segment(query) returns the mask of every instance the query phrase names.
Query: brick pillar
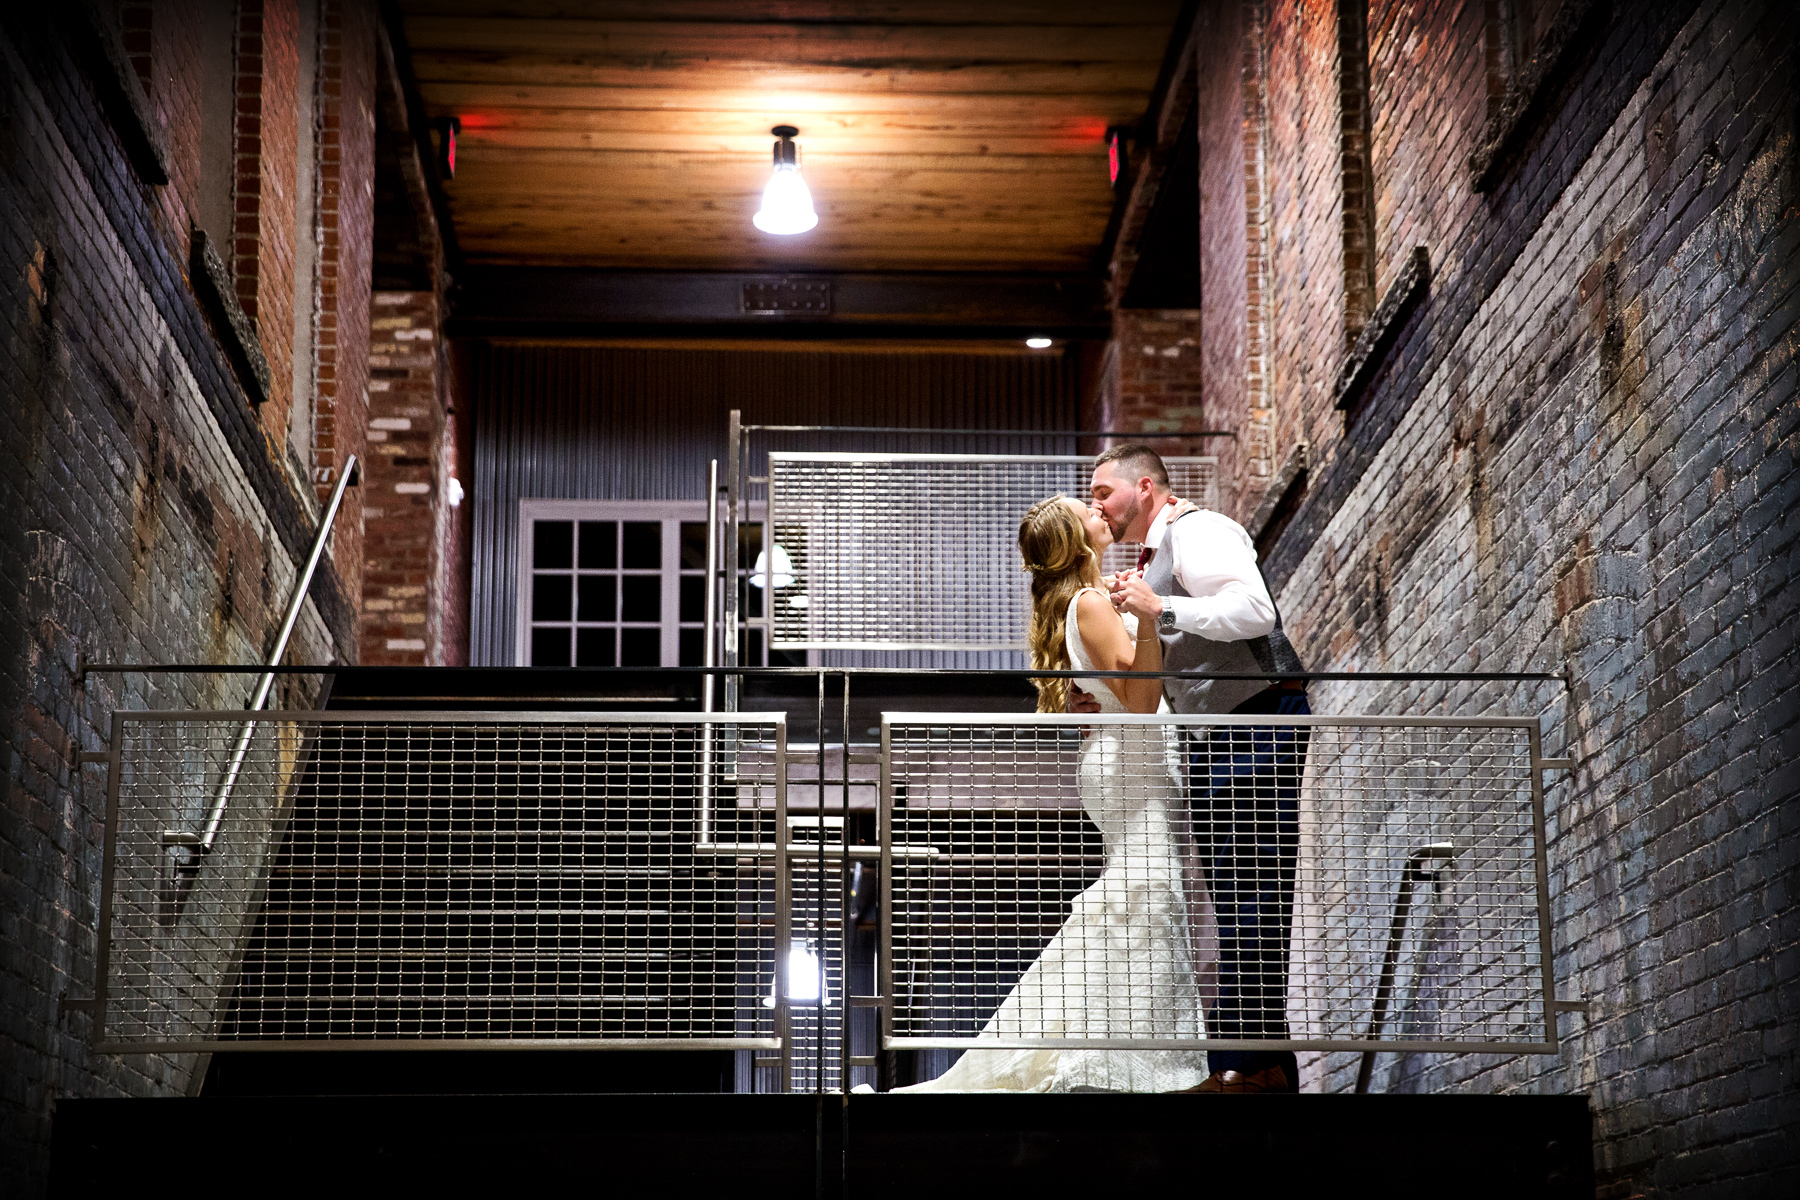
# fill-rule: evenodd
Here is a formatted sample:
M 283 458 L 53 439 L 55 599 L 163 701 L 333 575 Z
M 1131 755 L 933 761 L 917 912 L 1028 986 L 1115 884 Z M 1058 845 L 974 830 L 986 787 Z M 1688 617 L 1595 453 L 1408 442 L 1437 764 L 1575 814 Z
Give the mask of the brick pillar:
M 1152 433 L 1204 428 L 1205 415 L 1202 400 L 1201 316 L 1199 310 L 1156 310 L 1120 309 L 1114 313 L 1114 354 L 1111 361 L 1116 377 L 1103 383 L 1101 420 L 1106 429 Z M 1218 447 L 1201 438 L 1188 442 L 1159 438 L 1148 443 L 1159 453 L 1169 457 L 1212 454 Z
M 299 23 L 295 0 L 239 0 L 236 31 L 234 226 L 231 263 L 240 307 L 256 326 L 259 343 L 273 373 L 269 399 L 259 413 L 267 435 L 279 444 L 285 441 L 292 401 L 294 268 L 298 139 L 296 93 L 299 71 Z
M 370 348 L 369 456 L 363 479 L 365 568 L 360 633 L 361 663 L 377 665 L 439 665 L 445 662 L 443 617 L 447 593 L 445 544 L 450 530 L 449 471 L 453 449 L 449 432 L 447 360 L 443 351 L 438 300 L 433 292 L 383 292 L 373 294 Z
M 367 414 L 372 256 L 374 149 L 375 27 L 371 7 L 360 0 L 323 0 L 320 13 L 319 114 L 319 314 L 314 416 L 314 484 L 321 502 L 328 496 L 347 457 L 364 455 Z M 334 538 L 333 557 L 348 594 L 357 598 L 362 592 L 363 555 L 360 538 Z M 337 524 L 339 530 L 358 530 L 363 522 L 363 489 L 348 490 Z

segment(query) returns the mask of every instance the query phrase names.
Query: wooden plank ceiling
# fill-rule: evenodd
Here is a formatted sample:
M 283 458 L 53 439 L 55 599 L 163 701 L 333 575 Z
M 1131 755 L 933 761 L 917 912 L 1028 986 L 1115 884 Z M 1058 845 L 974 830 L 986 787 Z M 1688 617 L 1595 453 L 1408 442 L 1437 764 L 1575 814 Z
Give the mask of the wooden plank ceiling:
M 445 186 L 460 248 L 471 262 L 628 269 L 872 271 L 1084 271 L 1090 269 L 1112 207 L 1103 135 L 1108 125 L 1137 123 L 1148 103 L 1180 4 L 1175 0 L 642 0 L 401 0 L 413 70 L 429 115 L 461 118 L 457 175 Z M 762 234 L 750 224 L 770 169 L 771 125 L 798 125 L 800 162 L 821 219 L 814 231 L 786 238 Z

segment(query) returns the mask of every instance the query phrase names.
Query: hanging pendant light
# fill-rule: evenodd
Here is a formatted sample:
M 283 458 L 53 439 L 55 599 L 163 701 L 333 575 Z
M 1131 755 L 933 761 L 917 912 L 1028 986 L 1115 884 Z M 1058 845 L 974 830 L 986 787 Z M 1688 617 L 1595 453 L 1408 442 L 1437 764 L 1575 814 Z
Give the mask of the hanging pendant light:
M 798 128 L 788 125 L 777 125 L 770 132 L 778 139 L 773 148 L 774 166 L 772 176 L 765 188 L 760 209 L 752 219 L 756 227 L 766 233 L 781 235 L 797 234 L 812 229 L 818 221 L 809 192 L 798 168 L 796 147 L 792 139 L 798 134 Z

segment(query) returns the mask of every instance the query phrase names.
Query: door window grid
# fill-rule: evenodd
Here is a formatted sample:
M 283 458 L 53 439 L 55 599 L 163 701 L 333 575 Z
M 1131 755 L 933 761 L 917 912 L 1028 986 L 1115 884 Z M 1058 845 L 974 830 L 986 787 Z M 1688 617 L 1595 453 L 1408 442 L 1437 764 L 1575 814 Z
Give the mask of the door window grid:
M 623 666 L 704 665 L 706 525 L 702 503 L 527 501 L 521 504 L 520 629 L 517 660 L 526 665 Z M 805 665 L 807 655 L 766 651 L 766 630 L 748 623 L 764 619 L 766 588 L 751 581 L 764 538 L 762 522 L 742 522 L 739 528 L 739 652 L 742 665 Z
M 664 523 L 660 520 L 585 520 L 550 517 L 532 521 L 528 658 L 532 666 L 661 666 L 664 659 Z

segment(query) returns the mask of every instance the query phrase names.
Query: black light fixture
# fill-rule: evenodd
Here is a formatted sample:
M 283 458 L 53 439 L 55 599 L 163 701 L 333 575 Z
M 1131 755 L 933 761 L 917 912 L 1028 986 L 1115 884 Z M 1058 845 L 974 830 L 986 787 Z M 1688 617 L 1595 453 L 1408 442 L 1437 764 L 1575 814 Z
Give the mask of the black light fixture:
M 770 130 L 777 139 L 773 149 L 773 173 L 763 192 L 761 208 L 752 218 L 756 228 L 768 234 L 789 235 L 805 232 L 816 226 L 818 220 L 808 188 L 801 177 L 797 161 L 797 149 L 793 141 L 799 130 L 792 125 L 777 125 Z

